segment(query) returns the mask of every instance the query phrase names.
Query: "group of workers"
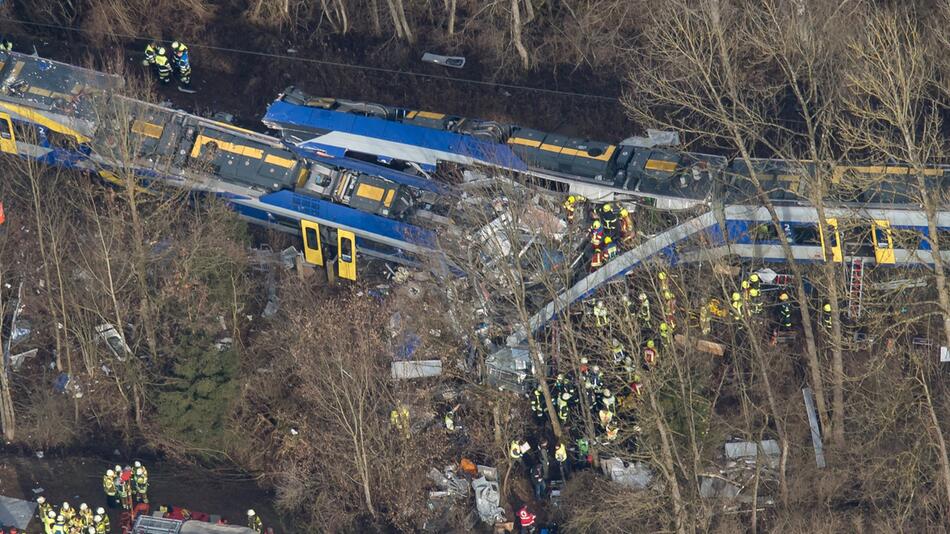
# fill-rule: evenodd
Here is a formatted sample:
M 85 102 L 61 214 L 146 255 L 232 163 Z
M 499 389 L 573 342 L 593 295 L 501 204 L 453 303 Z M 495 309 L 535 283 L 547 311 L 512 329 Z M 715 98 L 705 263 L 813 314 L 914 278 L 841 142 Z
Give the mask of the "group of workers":
M 37 511 L 44 528 L 45 534 L 106 534 L 111 532 L 110 519 L 104 508 L 100 507 L 94 511 L 85 503 L 81 503 L 78 509 L 74 508 L 67 502 L 63 502 L 58 510 L 41 495 L 37 500 Z
M 179 41 L 173 41 L 170 46 L 171 50 L 171 58 L 167 53 L 166 48 L 159 43 L 152 42 L 147 45 L 144 53 L 143 66 L 152 66 L 159 80 L 163 85 L 170 83 L 173 73 L 178 77 L 181 86 L 186 87 L 190 86 L 191 68 L 188 46 Z
M 598 269 L 611 259 L 616 257 L 620 254 L 621 248 L 625 250 L 633 247 L 636 236 L 631 215 L 627 209 L 610 203 L 606 203 L 599 206 L 591 205 L 587 213 L 592 220 L 589 230 L 589 237 L 592 250 L 590 264 L 590 272 Z M 577 217 L 577 209 L 589 205 L 586 199 L 578 195 L 569 195 L 563 204 L 566 214 L 566 218 L 569 224 L 573 224 Z
M 143 503 L 148 503 L 148 471 L 140 461 L 135 461 L 133 466 L 126 465 L 123 469 L 119 464 L 107 470 L 102 479 L 103 489 L 110 507 L 116 507 L 120 506 L 125 510 L 131 510 L 134 502 Z

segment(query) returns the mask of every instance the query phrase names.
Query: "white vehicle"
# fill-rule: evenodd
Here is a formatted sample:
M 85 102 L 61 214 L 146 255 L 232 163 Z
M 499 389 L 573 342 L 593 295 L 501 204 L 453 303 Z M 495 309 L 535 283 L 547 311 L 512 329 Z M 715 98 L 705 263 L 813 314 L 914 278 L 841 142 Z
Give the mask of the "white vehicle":
M 116 359 L 120 361 L 125 361 L 128 356 L 132 355 L 132 352 L 115 326 L 110 323 L 105 323 L 96 327 L 96 336 L 98 340 L 104 343 Z

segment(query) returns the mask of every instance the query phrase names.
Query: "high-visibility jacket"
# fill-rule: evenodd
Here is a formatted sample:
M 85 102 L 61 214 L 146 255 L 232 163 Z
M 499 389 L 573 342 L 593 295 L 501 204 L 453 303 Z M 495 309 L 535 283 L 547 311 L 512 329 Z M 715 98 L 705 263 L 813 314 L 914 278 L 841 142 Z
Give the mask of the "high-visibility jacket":
M 71 521 L 76 515 L 76 510 L 71 507 L 67 509 L 61 509 L 59 514 L 64 517 L 67 522 Z
M 601 216 L 603 223 L 605 229 L 612 234 L 617 228 L 618 215 L 613 211 L 608 212 L 603 212 Z
M 558 398 L 557 409 L 558 420 L 559 419 L 561 423 L 565 423 L 569 416 L 569 401 L 567 401 L 562 398 Z
M 601 409 L 598 413 L 599 420 L 601 425 L 605 427 L 610 424 L 613 414 L 610 410 Z
M 116 496 L 117 490 L 115 482 L 115 478 L 106 474 L 107 475 L 103 475 L 103 487 L 104 491 L 107 496 L 112 497 Z
M 539 417 L 543 417 L 545 408 L 543 393 L 540 387 L 534 389 L 531 402 L 531 407 L 533 412 Z
M 513 459 L 517 460 L 522 458 L 523 454 L 520 444 L 516 440 L 512 440 L 509 449 L 509 456 Z
M 38 512 L 40 519 L 44 519 L 48 518 L 48 513 L 53 510 L 52 505 L 48 502 L 44 502 L 38 505 Z
M 618 255 L 618 250 L 616 242 L 612 241 L 606 244 L 606 260 L 608 261 Z
M 563 204 L 567 217 L 567 222 L 572 223 L 574 219 L 576 210 L 576 201 L 572 202 L 569 200 L 565 200 Z
M 566 447 L 564 443 L 559 443 L 555 450 L 555 460 L 561 463 L 566 462 L 567 458 L 567 452 Z
M 735 300 L 731 302 L 733 316 L 735 320 L 741 320 L 743 315 L 743 305 L 741 300 Z
M 655 365 L 656 361 L 657 353 L 655 348 L 646 347 L 643 352 L 644 363 L 649 366 Z
M 144 55 L 146 64 L 154 64 L 157 53 L 157 46 L 153 43 L 151 43 L 146 46 Z
M 640 301 L 640 305 L 639 310 L 637 316 L 644 324 L 648 325 L 651 321 L 652 317 L 649 300 L 645 299 Z
M 104 514 L 101 521 L 95 525 L 96 530 L 97 534 L 107 534 L 111 531 L 110 526 L 110 520 L 108 516 Z
M 155 65 L 160 79 L 165 80 L 169 78 L 172 72 L 172 67 L 169 58 L 165 55 L 156 54 L 154 60 Z
M 181 51 L 173 53 L 173 61 L 175 68 L 178 70 L 182 83 L 190 83 L 190 78 L 191 70 L 189 54 L 186 46 L 183 52 Z
M 792 311 L 791 306 L 788 302 L 784 302 L 780 304 L 779 311 L 779 319 L 780 325 L 784 328 L 792 328 Z
M 143 474 L 141 475 L 135 475 L 134 480 L 135 485 L 135 489 L 137 493 L 146 493 L 148 489 L 148 478 Z
M 66 534 L 66 525 L 65 521 L 61 522 L 62 521 L 55 521 L 52 526 L 51 530 L 51 534 Z
M 608 313 L 606 308 L 607 307 L 599 303 L 595 307 L 593 312 L 596 320 L 596 325 L 599 327 L 603 327 L 608 325 L 609 323 Z
M 48 514 L 44 514 L 41 516 L 41 520 L 44 527 L 44 533 L 49 534 L 52 530 L 53 526 L 55 522 L 55 518 L 48 517 Z
M 250 528 L 259 534 L 263 533 L 263 526 L 262 521 L 259 516 L 255 514 L 249 518 L 248 523 L 248 527 Z
M 68 520 L 67 525 L 70 529 L 74 529 L 81 530 L 84 526 L 85 521 L 82 516 L 78 514 Z

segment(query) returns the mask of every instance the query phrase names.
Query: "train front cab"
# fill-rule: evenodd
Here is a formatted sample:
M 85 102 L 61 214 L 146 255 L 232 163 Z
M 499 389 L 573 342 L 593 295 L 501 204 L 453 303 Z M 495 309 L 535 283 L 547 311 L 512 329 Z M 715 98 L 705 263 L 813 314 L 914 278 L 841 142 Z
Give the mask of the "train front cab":
M 355 236 L 353 232 L 337 230 L 337 273 L 340 278 L 355 281 L 357 274 L 357 254 Z M 304 250 L 304 258 L 308 263 L 322 267 L 325 263 L 319 224 L 308 220 L 301 220 L 300 224 Z
M 875 260 L 877 264 L 895 264 L 895 258 L 893 236 L 889 221 L 885 220 L 874 220 L 872 223 L 872 239 L 875 256 Z

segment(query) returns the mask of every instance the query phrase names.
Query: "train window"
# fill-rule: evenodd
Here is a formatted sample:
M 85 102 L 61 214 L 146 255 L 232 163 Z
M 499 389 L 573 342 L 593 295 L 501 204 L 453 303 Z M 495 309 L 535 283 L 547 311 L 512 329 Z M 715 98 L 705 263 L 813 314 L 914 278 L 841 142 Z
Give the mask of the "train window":
M 760 242 L 779 241 L 779 236 L 775 229 L 774 225 L 770 223 L 764 223 L 753 226 L 748 233 L 753 242 Z
M 800 225 L 792 226 L 792 235 L 791 236 L 794 243 L 801 245 L 820 245 L 820 238 L 817 226 L 813 224 L 811 225 Z
M 11 139 L 12 133 L 10 126 L 10 121 L 5 118 L 2 120 L 0 120 L 0 137 L 7 140 Z
M 47 139 L 51 147 L 60 148 L 70 150 L 76 149 L 77 145 L 74 138 L 65 134 L 51 130 L 47 130 L 46 133 Z
M 937 233 L 938 237 L 938 242 L 941 252 L 946 251 L 950 251 L 950 230 L 937 229 Z
M 38 138 L 36 126 L 35 125 L 24 121 L 14 120 L 13 123 L 13 131 L 17 140 L 31 144 L 36 144 L 37 138 Z
M 306 238 L 305 247 L 315 249 L 319 247 L 319 241 L 317 236 L 316 229 L 311 227 L 306 227 Z
M 352 239 L 343 239 L 341 242 L 340 258 L 342 262 L 348 263 L 352 261 Z

